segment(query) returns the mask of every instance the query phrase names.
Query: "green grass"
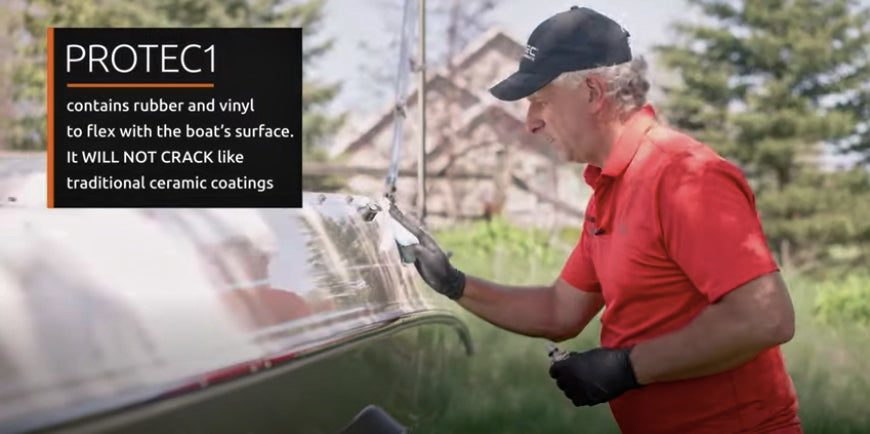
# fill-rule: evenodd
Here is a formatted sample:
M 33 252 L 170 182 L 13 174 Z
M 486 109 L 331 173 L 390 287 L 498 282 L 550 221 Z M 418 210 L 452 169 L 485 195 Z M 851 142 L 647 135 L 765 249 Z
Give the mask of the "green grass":
M 544 346 L 545 340 L 519 336 L 497 328 L 464 311 L 460 314 L 469 324 L 476 349 L 467 366 L 456 366 L 445 380 L 454 383 L 455 393 L 442 420 L 427 433 L 548 433 L 552 432 L 619 433 L 607 405 L 575 408 L 561 393 L 548 376 L 549 363 Z M 799 276 L 787 276 L 797 316 L 795 339 L 783 346 L 787 368 L 795 384 L 800 404 L 799 413 L 806 433 L 870 433 L 870 413 L 867 409 L 870 401 L 870 328 L 865 326 L 829 325 L 813 317 L 818 287 L 831 286 L 830 282 L 815 282 Z M 443 245 L 454 253 L 453 261 L 468 273 L 507 284 L 549 284 L 557 274 L 566 253 L 563 246 L 557 253 L 501 252 L 489 246 L 475 250 L 468 249 L 469 239 L 453 233 L 435 235 Z M 576 350 L 598 345 L 599 324 L 596 318 L 581 335 L 559 346 Z M 498 236 L 489 242 L 498 245 Z
M 860 325 L 848 325 L 830 326 L 813 315 L 819 288 L 830 287 L 830 282 L 817 282 L 792 276 L 788 281 L 796 312 L 796 331 L 794 339 L 782 347 L 786 364 L 798 392 L 800 408 L 799 412 L 806 433 L 870 433 L 870 368 L 870 328 Z

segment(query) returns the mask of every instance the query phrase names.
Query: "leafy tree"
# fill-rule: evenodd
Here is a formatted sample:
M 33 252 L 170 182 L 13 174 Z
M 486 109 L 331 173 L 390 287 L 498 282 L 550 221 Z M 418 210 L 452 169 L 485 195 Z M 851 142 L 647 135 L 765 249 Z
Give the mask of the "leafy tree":
M 661 62 L 679 76 L 679 84 L 663 86 L 667 100 L 663 112 L 673 125 L 696 136 L 739 165 L 753 184 L 766 233 L 785 265 L 808 266 L 830 263 L 834 246 L 857 247 L 849 259 L 858 260 L 870 237 L 870 221 L 858 211 L 868 212 L 870 181 L 863 167 L 835 173 L 823 171 L 818 162 L 823 146 L 846 148 L 860 140 L 864 118 L 859 117 L 862 95 L 860 89 L 870 82 L 870 43 L 870 10 L 851 0 L 688 0 L 690 5 L 703 11 L 704 20 L 675 23 L 676 41 L 655 48 Z
M 20 31 L 23 24 L 21 18 L 20 9 L 21 5 L 15 0 L 0 4 L 0 149 L 10 148 L 9 142 L 14 124 L 12 119 L 14 114 L 12 102 L 12 97 L 15 90 L 12 79 L 13 68 L 11 68 L 12 62 L 15 57 L 15 40 Z

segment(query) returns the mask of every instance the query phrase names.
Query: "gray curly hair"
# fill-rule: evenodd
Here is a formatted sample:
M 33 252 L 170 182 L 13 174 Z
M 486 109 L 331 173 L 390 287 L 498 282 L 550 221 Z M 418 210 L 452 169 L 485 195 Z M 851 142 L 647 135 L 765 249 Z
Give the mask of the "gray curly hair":
M 639 56 L 626 63 L 587 70 L 566 72 L 556 78 L 553 83 L 566 86 L 578 86 L 591 74 L 602 76 L 606 83 L 607 88 L 605 97 L 613 103 L 616 112 L 622 119 L 646 103 L 650 85 L 646 77 L 648 65 L 643 57 Z

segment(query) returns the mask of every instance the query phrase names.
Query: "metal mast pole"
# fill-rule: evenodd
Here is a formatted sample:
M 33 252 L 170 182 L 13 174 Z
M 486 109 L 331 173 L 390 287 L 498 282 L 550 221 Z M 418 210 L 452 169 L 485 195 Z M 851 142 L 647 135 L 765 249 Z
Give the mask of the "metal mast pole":
M 425 223 L 426 213 L 426 163 L 425 159 L 426 155 L 426 100 L 425 96 L 426 70 L 426 55 L 425 46 L 426 34 L 425 32 L 426 0 L 419 0 L 419 24 L 418 47 L 419 57 L 418 61 L 419 75 L 418 97 L 419 117 L 419 142 L 418 165 L 418 183 L 417 206 L 421 224 Z

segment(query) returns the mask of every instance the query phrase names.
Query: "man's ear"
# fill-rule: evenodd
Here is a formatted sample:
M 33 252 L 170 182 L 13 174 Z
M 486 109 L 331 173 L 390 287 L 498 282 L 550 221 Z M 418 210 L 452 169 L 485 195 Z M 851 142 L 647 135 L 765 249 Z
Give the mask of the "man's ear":
M 594 74 L 590 74 L 585 78 L 585 82 L 588 92 L 588 103 L 593 107 L 595 112 L 603 110 L 605 101 L 606 88 L 606 84 L 602 77 Z

